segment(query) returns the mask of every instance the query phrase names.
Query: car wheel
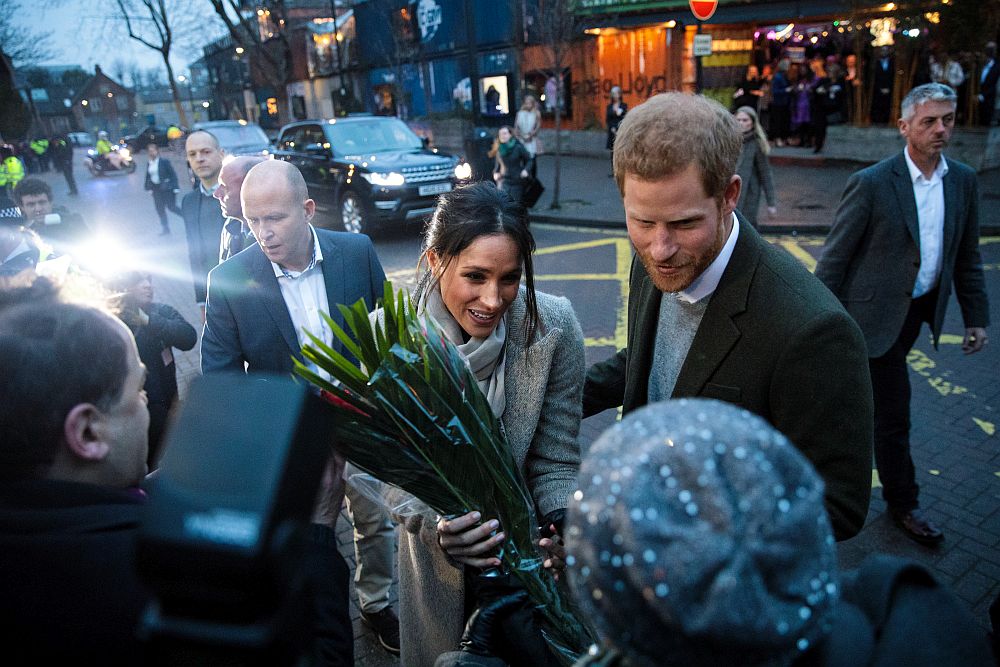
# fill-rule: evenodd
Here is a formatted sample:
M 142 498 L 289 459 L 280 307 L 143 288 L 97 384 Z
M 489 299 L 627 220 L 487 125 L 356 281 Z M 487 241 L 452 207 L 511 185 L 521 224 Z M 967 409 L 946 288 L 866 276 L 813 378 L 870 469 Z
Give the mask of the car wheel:
M 126 172 L 130 174 L 134 173 L 136 170 L 136 164 L 134 160 L 129 162 L 128 166 L 126 168 Z
M 348 190 L 341 196 L 340 205 L 341 220 L 344 230 L 351 233 L 368 234 L 370 230 L 370 224 L 368 212 L 363 201 L 358 194 L 352 191 Z

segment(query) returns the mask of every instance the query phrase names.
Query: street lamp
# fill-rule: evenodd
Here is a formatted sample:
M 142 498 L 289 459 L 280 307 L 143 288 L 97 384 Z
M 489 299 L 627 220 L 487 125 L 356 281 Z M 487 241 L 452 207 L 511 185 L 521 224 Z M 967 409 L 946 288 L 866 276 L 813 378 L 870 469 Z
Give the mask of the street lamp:
M 182 84 L 185 84 L 188 90 L 189 96 L 189 105 L 191 109 L 192 117 L 196 112 L 196 110 L 193 99 L 192 82 L 184 75 L 182 74 L 177 76 L 177 81 Z

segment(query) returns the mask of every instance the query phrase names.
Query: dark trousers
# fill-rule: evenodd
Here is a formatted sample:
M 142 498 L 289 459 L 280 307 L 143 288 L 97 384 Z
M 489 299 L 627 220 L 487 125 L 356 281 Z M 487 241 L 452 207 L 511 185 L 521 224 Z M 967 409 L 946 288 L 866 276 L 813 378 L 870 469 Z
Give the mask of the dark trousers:
M 916 483 L 914 466 L 910 452 L 910 411 L 911 389 L 906 358 L 917 338 L 923 324 L 932 320 L 937 299 L 936 288 L 926 295 L 913 299 L 901 330 L 893 346 L 881 357 L 869 359 L 874 401 L 874 449 L 876 465 L 883 488 L 883 496 L 891 511 L 905 513 L 918 507 L 919 488 Z
M 69 188 L 69 192 L 72 196 L 78 193 L 73 171 L 72 163 L 58 165 L 58 168 L 63 174 Z
M 180 217 L 182 214 L 176 203 L 176 196 L 172 190 L 168 190 L 162 191 L 154 189 L 152 192 L 156 211 L 163 229 L 168 229 L 169 227 L 166 211 L 168 209 Z
M 505 178 L 502 183 L 501 190 L 506 191 L 514 201 L 521 204 L 523 200 L 523 181 L 519 176 L 516 181 Z
M 770 108 L 770 120 L 769 124 L 770 132 L 770 138 L 773 140 L 780 139 L 784 140 L 788 138 L 789 134 L 790 116 L 790 110 L 787 104 L 781 106 L 772 104 Z

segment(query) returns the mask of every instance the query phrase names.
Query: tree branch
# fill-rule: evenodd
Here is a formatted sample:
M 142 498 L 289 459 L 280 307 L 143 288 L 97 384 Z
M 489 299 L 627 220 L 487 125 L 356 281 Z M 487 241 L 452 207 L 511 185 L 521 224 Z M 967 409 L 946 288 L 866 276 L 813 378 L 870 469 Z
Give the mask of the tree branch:
M 121 16 L 125 21 L 129 37 L 143 44 L 149 48 L 158 51 L 162 53 L 163 45 L 156 46 L 134 32 L 132 26 L 131 19 L 128 12 L 125 7 L 123 0 L 115 0 L 121 12 Z

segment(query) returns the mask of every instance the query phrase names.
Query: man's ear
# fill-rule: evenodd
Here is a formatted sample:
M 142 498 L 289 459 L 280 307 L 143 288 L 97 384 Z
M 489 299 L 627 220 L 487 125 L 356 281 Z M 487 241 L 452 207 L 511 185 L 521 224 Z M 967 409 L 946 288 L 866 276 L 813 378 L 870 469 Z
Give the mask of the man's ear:
M 742 185 L 741 177 L 734 174 L 725 188 L 723 194 L 723 211 L 728 214 L 735 210 L 739 201 Z
M 311 199 L 306 199 L 303 204 L 305 212 L 306 221 L 311 221 L 314 216 L 316 208 L 315 200 Z
M 82 403 L 73 407 L 67 415 L 64 424 L 64 437 L 68 448 L 74 456 L 85 461 L 100 461 L 106 457 L 110 448 L 103 438 L 104 416 L 94 404 Z

